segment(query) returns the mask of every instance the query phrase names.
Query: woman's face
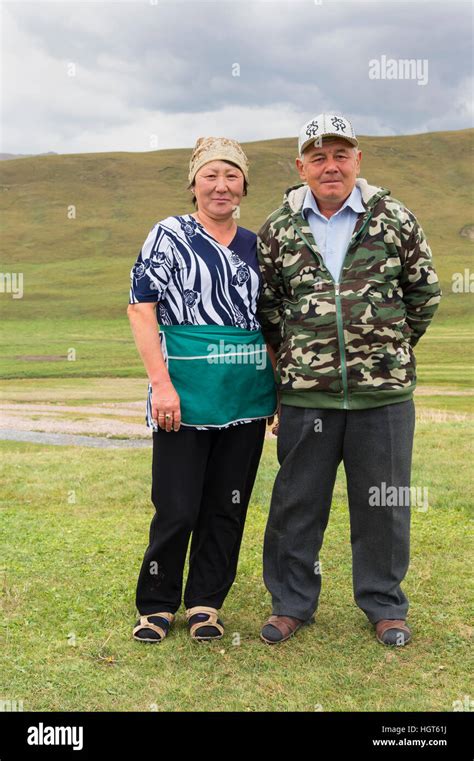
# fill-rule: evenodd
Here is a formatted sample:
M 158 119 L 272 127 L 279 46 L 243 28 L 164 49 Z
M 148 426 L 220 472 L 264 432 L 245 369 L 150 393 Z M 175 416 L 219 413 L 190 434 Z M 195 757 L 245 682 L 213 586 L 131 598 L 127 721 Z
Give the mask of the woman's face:
M 196 198 L 198 209 L 213 218 L 223 218 L 230 217 L 235 208 L 240 205 L 244 189 L 244 176 L 240 169 L 222 160 L 214 160 L 206 164 L 198 170 L 195 177 L 193 190 Z

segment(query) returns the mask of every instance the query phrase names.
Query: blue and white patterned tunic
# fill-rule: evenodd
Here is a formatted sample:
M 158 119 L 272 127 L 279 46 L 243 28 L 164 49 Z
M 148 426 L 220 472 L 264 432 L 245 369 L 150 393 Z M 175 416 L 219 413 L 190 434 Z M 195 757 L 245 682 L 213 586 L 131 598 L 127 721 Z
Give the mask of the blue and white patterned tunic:
M 157 320 L 159 325 L 228 325 L 248 330 L 257 330 L 261 327 L 256 317 L 257 303 L 261 288 L 261 280 L 256 251 L 256 234 L 239 226 L 234 237 L 227 247 L 216 241 L 194 217 L 187 214 L 182 216 L 171 216 L 155 224 L 148 235 L 130 274 L 131 283 L 129 303 L 157 302 Z M 149 384 L 146 417 L 147 426 L 157 431 L 157 427 L 151 417 L 151 384 Z M 167 360 L 166 348 L 163 333 L 160 334 L 163 357 Z

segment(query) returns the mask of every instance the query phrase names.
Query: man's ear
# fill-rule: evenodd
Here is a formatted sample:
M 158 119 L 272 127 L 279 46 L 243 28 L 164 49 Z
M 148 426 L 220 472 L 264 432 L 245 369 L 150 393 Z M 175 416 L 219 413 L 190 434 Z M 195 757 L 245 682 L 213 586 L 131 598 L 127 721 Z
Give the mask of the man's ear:
M 357 158 L 357 164 L 356 175 L 359 175 L 360 171 L 361 161 L 362 155 L 361 151 L 358 151 Z
M 299 175 L 302 180 L 306 180 L 306 176 L 302 159 L 298 156 L 295 161 L 297 171 L 298 171 Z

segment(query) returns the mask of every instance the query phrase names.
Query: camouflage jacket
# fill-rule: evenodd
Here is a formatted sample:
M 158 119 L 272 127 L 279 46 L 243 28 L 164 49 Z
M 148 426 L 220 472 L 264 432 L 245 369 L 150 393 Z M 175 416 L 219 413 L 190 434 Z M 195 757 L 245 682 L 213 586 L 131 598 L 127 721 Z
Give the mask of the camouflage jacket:
M 413 347 L 426 330 L 439 304 L 441 293 L 430 250 L 421 227 L 412 213 L 390 195 L 389 190 L 369 185 L 365 179 L 357 179 L 366 211 L 359 215 L 345 258 L 339 282 L 335 282 L 323 261 L 309 226 L 301 212 L 307 185 L 292 186 L 285 194 L 282 206 L 270 215 L 258 234 L 258 254 L 263 283 L 257 314 L 266 340 L 277 351 L 277 376 L 281 403 L 297 406 L 345 409 L 362 409 L 410 400 L 416 384 L 416 364 Z

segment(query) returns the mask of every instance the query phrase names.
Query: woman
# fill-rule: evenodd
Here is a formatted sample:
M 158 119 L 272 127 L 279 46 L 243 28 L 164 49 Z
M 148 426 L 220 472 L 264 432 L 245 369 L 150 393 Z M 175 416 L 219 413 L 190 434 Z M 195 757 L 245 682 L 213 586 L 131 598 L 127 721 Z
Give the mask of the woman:
M 148 375 L 147 425 L 153 429 L 152 500 L 156 511 L 151 522 L 149 545 L 146 550 L 137 585 L 136 602 L 140 617 L 133 630 L 133 638 L 143 642 L 161 642 L 167 635 L 181 601 L 183 573 L 189 539 L 192 533 L 188 575 L 183 596 L 191 638 L 200 641 L 221 638 L 225 630 L 218 613 L 234 580 L 246 514 L 262 450 L 267 418 L 273 415 L 276 404 L 273 372 L 255 313 L 261 284 L 256 252 L 256 234 L 236 225 L 234 214 L 248 188 L 248 160 L 238 143 L 230 139 L 209 137 L 198 139 L 190 161 L 189 182 L 197 212 L 163 219 L 151 229 L 131 273 L 130 303 L 128 312 L 135 341 Z

